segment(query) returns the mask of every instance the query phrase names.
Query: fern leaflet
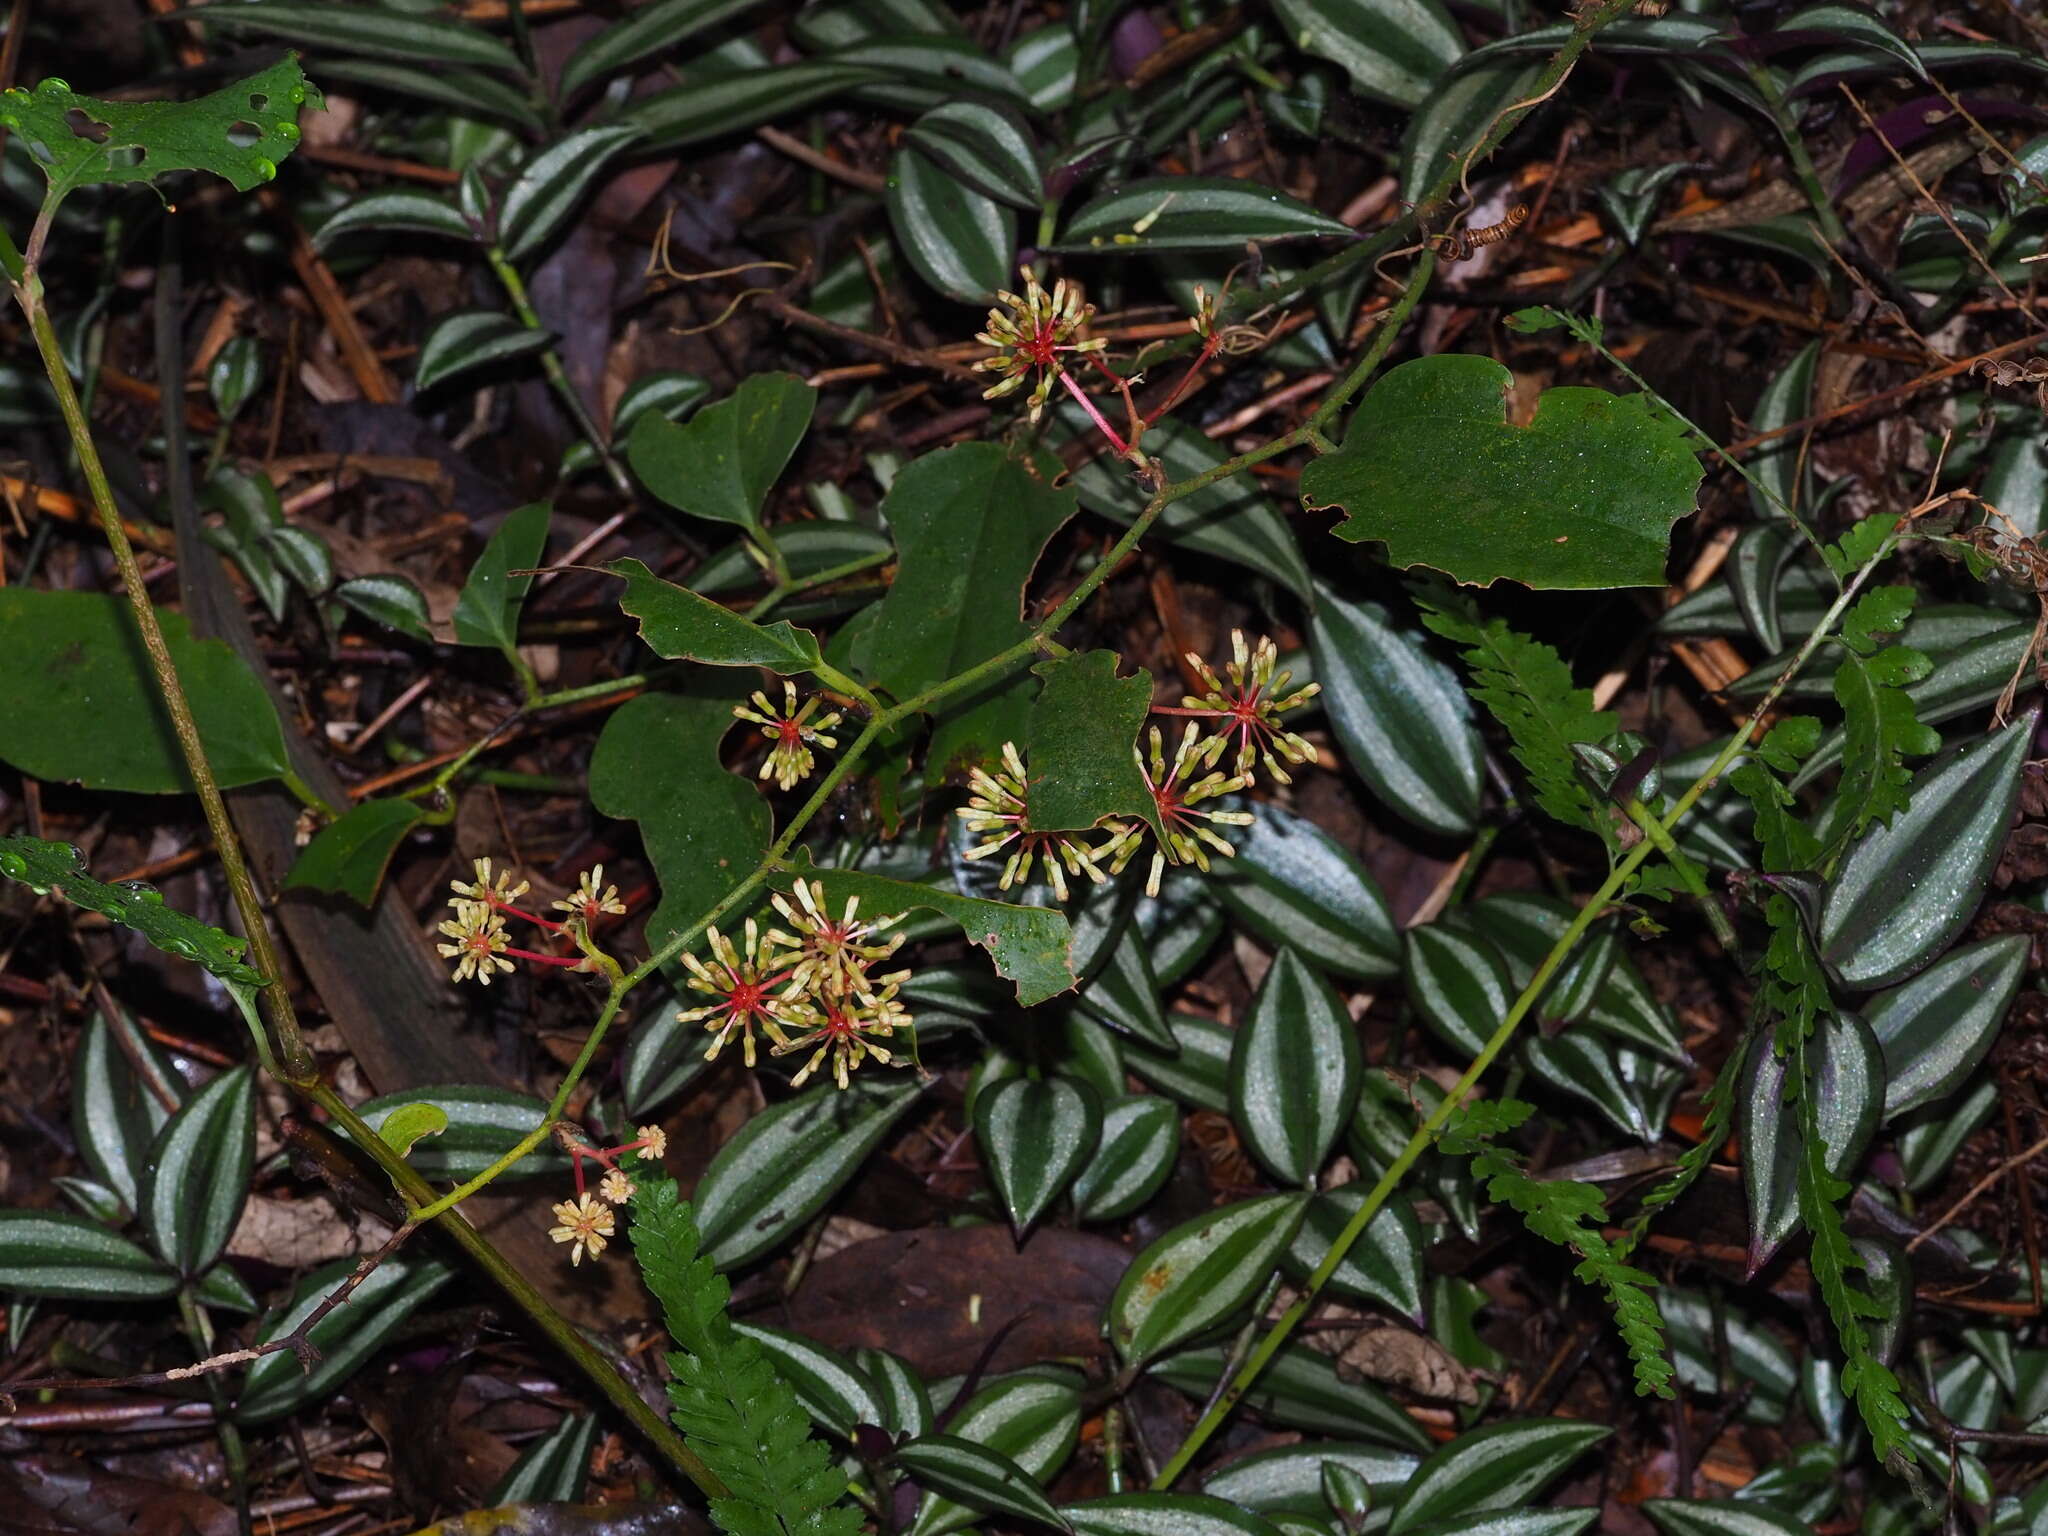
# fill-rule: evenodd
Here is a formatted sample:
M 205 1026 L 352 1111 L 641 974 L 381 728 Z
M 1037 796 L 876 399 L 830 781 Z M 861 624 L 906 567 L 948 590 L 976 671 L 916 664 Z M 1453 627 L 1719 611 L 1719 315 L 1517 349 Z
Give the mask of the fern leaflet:
M 671 1418 L 689 1446 L 724 1482 L 728 1495 L 710 1500 L 711 1518 L 731 1536 L 856 1536 L 862 1523 L 859 1511 L 843 1502 L 847 1481 L 822 1442 L 811 1437 L 810 1422 L 760 1346 L 734 1329 L 726 1313 L 730 1285 L 700 1252 L 701 1238 L 690 1206 L 679 1198 L 675 1183 L 643 1159 L 636 1162 L 630 1239 L 645 1282 L 661 1305 L 668 1332 L 679 1348 L 669 1355 Z
M 1928 676 L 1933 666 L 1926 654 L 1902 643 L 1884 647 L 1881 636 L 1898 633 L 1910 615 L 1915 595 L 1910 587 L 1882 587 L 1866 592 L 1843 618 L 1842 639 L 1848 652 L 1834 674 L 1833 695 L 1844 710 L 1842 776 L 1828 813 L 1830 860 L 1874 822 L 1885 823 L 1906 804 L 1910 776 L 1902 758 L 1932 752 L 1940 746 L 1939 734 L 1918 722 L 1907 686 Z

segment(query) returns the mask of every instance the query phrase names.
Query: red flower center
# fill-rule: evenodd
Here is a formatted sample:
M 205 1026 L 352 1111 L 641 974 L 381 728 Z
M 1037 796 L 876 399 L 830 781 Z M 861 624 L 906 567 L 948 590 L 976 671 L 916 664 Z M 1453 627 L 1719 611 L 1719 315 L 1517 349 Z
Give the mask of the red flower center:
M 781 741 L 786 746 L 799 746 L 802 740 L 801 727 L 798 721 L 790 718 L 778 722 L 776 728 Z

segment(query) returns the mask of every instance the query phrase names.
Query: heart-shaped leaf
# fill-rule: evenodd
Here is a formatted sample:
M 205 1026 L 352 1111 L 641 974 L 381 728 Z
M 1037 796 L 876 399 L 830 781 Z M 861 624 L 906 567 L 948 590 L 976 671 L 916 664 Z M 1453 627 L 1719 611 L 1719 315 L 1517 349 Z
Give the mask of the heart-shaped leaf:
M 416 801 L 390 798 L 368 800 L 322 828 L 296 858 L 284 882 L 284 889 L 303 889 L 344 894 L 367 909 L 372 903 L 393 853 L 426 810 Z
M 1616 396 L 1589 387 L 1546 390 L 1529 427 L 1513 426 L 1504 414 L 1514 375 L 1492 358 L 1448 353 L 1412 360 L 1385 374 L 1361 402 L 1339 451 L 1311 463 L 1302 473 L 1302 498 L 1309 508 L 1336 506 L 1351 514 L 1334 532 L 1349 541 L 1383 540 L 1394 565 L 1430 565 L 1471 586 L 1505 578 L 1538 588 L 1661 587 L 1672 524 L 1692 511 L 1702 471 L 1682 425 L 1659 413 L 1647 395 Z
M 641 414 L 626 442 L 626 455 L 635 474 L 663 502 L 690 515 L 758 530 L 765 500 L 810 425 L 818 393 L 801 379 L 785 372 L 750 375 L 727 399 L 704 407 L 680 426 L 657 411 Z

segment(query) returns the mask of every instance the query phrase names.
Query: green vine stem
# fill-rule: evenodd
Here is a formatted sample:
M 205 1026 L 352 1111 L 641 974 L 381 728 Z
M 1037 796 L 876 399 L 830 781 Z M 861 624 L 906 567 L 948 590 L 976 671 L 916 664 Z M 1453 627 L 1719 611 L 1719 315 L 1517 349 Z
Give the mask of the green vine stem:
M 1413 1134 L 1344 1227 L 1295 1300 L 1271 1328 L 1222 1393 L 1198 1421 L 1152 1483 L 1153 1490 L 1168 1490 L 1199 1452 L 1314 1305 L 1320 1293 L 1401 1181 L 1513 1038 L 1518 1027 L 1582 938 L 1638 869 L 1742 752 L 1792 680 L 1803 670 L 1897 540 L 1896 531 L 1844 587 L 1799 650 L 1792 663 L 1698 779 L 1689 786 L 1663 818 L 1651 818 L 1664 838 L 1649 834 L 1624 856 L 1551 948 L 1465 1072 Z

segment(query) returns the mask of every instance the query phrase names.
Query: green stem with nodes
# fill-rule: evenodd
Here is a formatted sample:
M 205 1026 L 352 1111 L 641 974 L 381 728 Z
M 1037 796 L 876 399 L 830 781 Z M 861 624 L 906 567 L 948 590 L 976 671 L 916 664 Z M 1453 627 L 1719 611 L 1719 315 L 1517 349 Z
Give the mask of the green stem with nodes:
M 544 373 L 577 427 L 599 457 L 612 484 L 621 495 L 634 496 L 634 484 L 564 370 L 552 342 L 538 354 Z M 533 307 L 520 274 L 498 246 L 494 243 L 484 248 L 486 260 L 504 288 L 520 322 L 529 329 L 537 332 L 546 330 Z
M 1657 836 L 1646 836 L 1621 860 L 1551 948 L 1476 1057 L 1380 1177 L 1303 1287 L 1302 1293 L 1274 1325 L 1217 1400 L 1201 1418 L 1151 1485 L 1156 1490 L 1168 1489 L 1201 1450 L 1313 1306 L 1320 1293 L 1401 1181 L 1513 1038 L 1518 1027 L 1586 932 L 1620 893 L 1629 878 L 1660 845 Z M 1685 791 L 1663 818 L 1649 818 L 1668 842 L 1669 834 L 1744 750 L 1787 686 L 1803 669 L 1897 540 L 1895 532 L 1873 559 L 1848 582 L 1801 647 L 1790 666 L 1704 772 Z
M 1626 813 L 1665 857 L 1695 901 L 1724 952 L 1732 956 L 1738 951 L 1739 941 L 1731 920 L 1709 891 L 1697 867 L 1681 853 L 1671 835 L 1642 802 L 1631 796 L 1625 807 Z

